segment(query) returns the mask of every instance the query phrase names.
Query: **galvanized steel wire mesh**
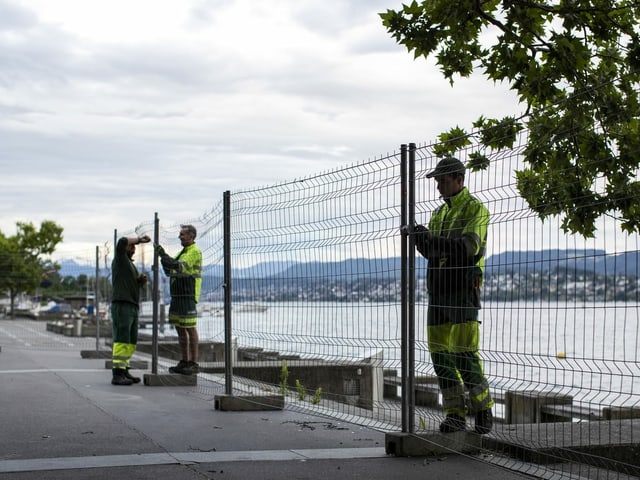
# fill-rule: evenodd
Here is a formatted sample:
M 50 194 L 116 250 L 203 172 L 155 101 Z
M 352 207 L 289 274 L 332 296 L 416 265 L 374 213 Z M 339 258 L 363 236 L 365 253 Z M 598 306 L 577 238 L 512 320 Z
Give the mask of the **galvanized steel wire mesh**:
M 232 333 L 239 363 L 268 367 L 272 373 L 252 376 L 235 370 L 234 386 L 236 393 L 284 393 L 288 408 L 298 408 L 389 431 L 400 429 L 401 332 L 400 221 L 401 204 L 400 155 L 395 153 L 347 167 L 270 186 L 231 192 L 231 207 Z M 488 153 L 490 168 L 467 174 L 466 185 L 491 211 L 481 313 L 481 357 L 496 402 L 495 413 L 499 423 L 483 450 L 526 444 L 544 452 L 547 466 L 525 467 L 505 457 L 504 466 L 539 474 L 602 476 L 619 479 L 639 468 L 625 457 L 599 453 L 594 449 L 605 439 L 618 446 L 638 444 L 638 420 L 628 420 L 640 407 L 638 235 L 623 233 L 615 216 L 602 216 L 596 237 L 588 239 L 562 232 L 558 218 L 539 219 L 519 196 L 513 172 L 520 168 L 527 135 L 523 131 L 515 148 Z M 210 345 L 199 360 L 202 368 L 197 389 L 207 396 L 222 392 L 220 344 L 224 341 L 223 215 L 222 202 L 212 198 L 213 208 L 202 216 L 166 224 L 160 216 L 160 244 L 173 256 L 180 250 L 178 235 L 181 224 L 193 224 L 199 232 L 196 241 L 203 254 L 203 283 L 198 326 L 201 344 Z M 443 418 L 425 336 L 427 302 L 424 261 L 416 255 L 416 287 L 415 372 L 417 383 L 416 434 L 433 431 Z M 437 164 L 432 144 L 415 148 L 416 221 L 424 224 L 441 201 L 432 181 L 422 177 Z M 40 340 L 50 337 L 2 320 L 0 338 L 27 342 L 38 348 L 65 348 L 64 343 Z M 535 413 L 539 418 L 523 420 L 513 408 L 514 399 L 531 392 L 545 396 Z M 151 271 L 152 247 L 140 246 L 136 258 L 141 270 Z M 118 236 L 153 234 L 151 218 L 131 230 L 118 231 Z M 101 276 L 109 277 L 109 242 L 104 243 L 100 263 Z M 161 342 L 176 343 L 175 331 L 165 324 L 161 325 Z M 167 278 L 161 277 L 161 301 L 169 304 Z M 108 284 L 100 284 L 99 299 L 109 301 Z M 91 254 L 82 267 L 96 268 Z M 473 145 L 459 155 L 466 162 Z M 369 370 L 381 376 L 366 380 Z M 92 348 L 94 339 L 86 338 L 86 348 Z

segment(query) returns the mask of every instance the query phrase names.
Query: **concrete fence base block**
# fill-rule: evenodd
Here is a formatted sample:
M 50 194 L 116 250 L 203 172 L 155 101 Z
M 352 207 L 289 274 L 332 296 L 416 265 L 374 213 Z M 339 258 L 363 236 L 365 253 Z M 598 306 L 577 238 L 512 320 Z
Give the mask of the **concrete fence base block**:
M 144 386 L 159 386 L 170 387 L 197 386 L 197 375 L 190 375 L 172 374 L 169 373 L 165 374 L 144 374 L 143 379 Z
M 282 410 L 284 407 L 284 396 L 280 395 L 246 395 L 242 396 L 224 395 L 216 395 L 214 399 L 215 409 L 223 411 L 265 411 Z
M 412 434 L 406 433 L 387 433 L 385 436 L 385 449 L 386 453 L 399 457 L 422 456 L 429 456 L 456 453 L 467 454 L 475 454 L 480 451 L 481 443 L 481 439 L 479 435 L 466 432 L 456 432 L 447 434 L 435 433 Z
M 614 406 L 612 407 L 604 407 L 602 410 L 603 419 L 608 420 L 636 419 L 640 418 L 640 407 L 636 406 L 621 407 L 619 406 Z
M 564 421 L 571 422 L 571 414 L 565 415 L 550 413 L 545 413 L 548 408 L 552 406 L 572 405 L 573 398 L 571 395 L 550 391 L 524 390 L 522 391 L 509 391 L 505 392 L 505 417 L 506 423 L 511 424 L 546 423 Z
M 149 369 L 149 365 L 148 361 L 134 360 L 133 360 L 129 362 L 129 368 L 132 369 L 143 370 L 147 370 Z M 113 368 L 113 364 L 112 360 L 107 360 L 105 363 L 105 369 L 111 369 Z
M 81 353 L 81 358 L 86 359 L 106 359 L 112 357 L 112 351 L 108 350 L 81 350 L 80 355 Z

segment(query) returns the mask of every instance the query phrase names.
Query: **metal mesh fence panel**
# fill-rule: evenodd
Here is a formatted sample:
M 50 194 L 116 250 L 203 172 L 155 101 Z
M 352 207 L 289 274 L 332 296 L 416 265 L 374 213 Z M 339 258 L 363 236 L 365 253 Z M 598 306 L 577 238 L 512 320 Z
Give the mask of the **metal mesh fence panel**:
M 172 257 L 181 250 L 178 237 L 181 223 L 197 227 L 196 242 L 203 254 L 202 291 L 197 313 L 201 360 L 196 390 L 209 399 L 224 387 L 225 287 L 232 291 L 231 324 L 234 394 L 283 394 L 287 408 L 310 411 L 391 432 L 399 431 L 401 420 L 401 203 L 400 156 L 394 154 L 340 169 L 271 186 L 231 193 L 231 284 L 224 285 L 223 203 L 213 200 L 213 210 L 199 217 L 165 225 L 160 214 L 159 242 Z M 493 455 L 485 458 L 536 476 L 623 478 L 638 474 L 637 450 L 640 402 L 638 234 L 625 234 L 614 214 L 601 217 L 595 237 L 587 239 L 563 232 L 558 218 L 539 219 L 519 196 L 513 172 L 521 168 L 527 133 L 523 132 L 514 148 L 489 153 L 489 169 L 467 174 L 465 185 L 491 211 L 482 294 L 480 355 L 495 403 L 495 430 L 481 439 L 471 432 L 455 438 L 467 448 Z M 16 341 L 29 348 L 57 348 L 109 349 L 110 260 L 113 254 L 113 240 L 107 241 L 95 252 L 76 252 L 75 261 L 50 274 L 51 284 L 20 300 L 30 318 L 11 320 L 5 305 L 0 330 L 3 349 Z M 425 260 L 416 254 L 415 325 L 415 434 L 427 444 L 451 442 L 435 432 L 443 419 L 441 398 L 426 339 L 428 302 Z M 417 223 L 426 224 L 442 201 L 432 180 L 424 177 L 437 163 L 432 144 L 416 148 L 415 215 Z M 159 368 L 163 372 L 181 358 L 175 331 L 165 320 L 170 299 L 167 275 L 160 274 Z M 146 359 L 150 353 L 152 291 L 142 293 L 138 354 Z M 153 246 L 139 245 L 135 259 L 139 271 L 152 274 Z M 119 232 L 117 236 L 154 235 L 151 219 L 128 231 Z M 71 306 L 53 319 L 41 315 L 50 300 Z M 103 337 L 96 340 L 89 310 L 92 294 Z M 82 327 L 90 336 L 78 336 L 78 318 L 83 319 Z M 461 161 L 466 161 L 473 147 L 461 152 Z
M 377 415 L 367 414 L 366 423 L 383 423 L 396 420 L 397 407 L 386 413 L 382 393 L 382 369 L 399 368 L 399 266 L 398 257 L 399 193 L 398 158 L 391 156 L 328 173 L 266 188 L 235 193 L 232 197 L 232 260 L 235 273 L 233 287 L 233 332 L 240 346 L 249 348 L 240 352 L 240 359 L 251 360 L 264 371 L 268 365 L 274 390 L 290 394 L 286 399 L 295 404 L 321 409 L 328 404 L 336 411 L 346 415 L 354 415 L 372 409 Z
M 481 327 L 481 356 L 495 402 L 494 410 L 498 423 L 488 445 L 551 465 L 547 471 L 561 476 L 584 475 L 590 478 L 626 478 L 639 472 L 633 445 L 638 443 L 639 384 L 638 341 L 640 330 L 638 314 L 638 235 L 623 233 L 620 221 L 612 214 L 600 218 L 597 233 L 592 239 L 565 233 L 558 218 L 539 219 L 518 194 L 514 172 L 523 168 L 522 155 L 528 136 L 524 131 L 513 149 L 491 153 L 489 170 L 466 175 L 469 188 L 489 209 L 491 214 L 480 315 Z M 417 219 L 428 218 L 440 202 L 434 185 L 418 182 Z M 417 327 L 416 375 L 434 380 L 426 343 L 419 340 L 425 329 Z M 428 147 L 418 149 L 416 171 L 423 172 L 432 169 L 437 160 Z M 420 425 L 426 431 L 437 429 L 441 416 L 430 409 L 418 411 Z M 417 295 L 418 324 L 424 324 L 428 305 L 426 298 Z M 418 274 L 418 292 L 424 292 L 423 272 Z M 433 386 L 418 384 L 417 389 L 434 392 Z M 474 145 L 460 154 L 464 162 Z

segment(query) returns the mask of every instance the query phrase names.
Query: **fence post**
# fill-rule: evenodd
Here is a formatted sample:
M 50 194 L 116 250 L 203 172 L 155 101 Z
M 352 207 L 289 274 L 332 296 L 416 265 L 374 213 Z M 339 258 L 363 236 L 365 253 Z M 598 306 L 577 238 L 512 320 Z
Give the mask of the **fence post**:
M 407 221 L 408 231 L 408 239 L 407 243 L 408 253 L 408 276 L 407 280 L 408 320 L 407 325 L 408 347 L 408 373 L 407 377 L 409 400 L 409 433 L 415 433 L 415 238 L 414 234 L 415 216 L 415 171 L 416 143 L 409 143 L 408 172 L 408 217 Z
M 96 324 L 96 351 L 99 351 L 100 335 L 100 322 L 99 299 L 99 246 L 96 246 L 96 254 L 95 258 L 96 262 L 95 271 L 95 277 L 94 300 L 94 307 L 93 311 Z
M 153 271 L 153 279 L 152 296 L 153 300 L 152 323 L 152 374 L 157 376 L 158 370 L 158 314 L 159 292 L 159 271 L 157 250 L 154 248 L 152 271 Z M 154 215 L 154 238 L 153 243 L 154 247 L 159 244 L 159 220 L 157 211 Z
M 232 383 L 233 379 L 232 350 L 232 331 L 231 304 L 232 300 L 231 295 L 232 288 L 231 259 L 231 220 L 230 205 L 231 191 L 225 191 L 223 195 L 223 254 L 224 276 L 223 284 L 224 290 L 224 317 L 225 331 L 224 335 L 225 341 L 225 348 L 224 352 L 225 362 L 225 393 L 232 396 L 233 387 Z
M 408 314 L 408 237 L 409 233 L 408 218 L 407 161 L 407 144 L 402 144 L 400 148 L 401 153 L 400 158 L 400 171 L 401 181 L 400 185 L 401 193 L 401 216 L 400 220 L 401 230 L 401 243 L 400 247 L 401 259 L 401 378 L 401 406 L 402 428 L 403 433 L 412 433 L 411 420 L 410 389 L 411 387 L 409 379 L 410 372 L 409 365 L 409 361 Z

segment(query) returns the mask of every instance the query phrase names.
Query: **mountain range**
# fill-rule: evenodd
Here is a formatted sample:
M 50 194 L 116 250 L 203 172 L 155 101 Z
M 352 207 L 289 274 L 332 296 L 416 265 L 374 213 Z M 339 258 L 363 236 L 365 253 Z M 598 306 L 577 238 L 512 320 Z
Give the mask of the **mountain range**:
M 527 275 L 535 272 L 558 271 L 582 272 L 609 275 L 638 276 L 640 272 L 640 254 L 636 251 L 608 254 L 604 250 L 592 249 L 551 249 L 538 251 L 508 251 L 488 257 L 485 262 L 486 275 L 515 274 Z M 292 261 L 284 262 L 262 262 L 249 267 L 232 269 L 233 278 L 241 279 L 260 278 L 315 278 L 348 276 L 353 278 L 362 277 L 397 278 L 400 274 L 401 259 L 396 257 L 373 259 L 357 258 L 334 262 L 312 262 L 300 263 Z M 60 276 L 76 276 L 83 274 L 91 277 L 95 276 L 95 266 L 82 265 L 72 259 L 60 260 Z M 217 278 L 223 278 L 223 265 L 206 265 L 202 276 Z M 420 255 L 416 255 L 416 270 L 423 270 L 426 266 L 426 261 Z M 100 276 L 108 275 L 108 271 L 101 267 Z

